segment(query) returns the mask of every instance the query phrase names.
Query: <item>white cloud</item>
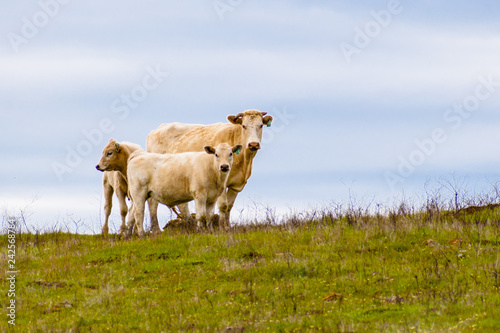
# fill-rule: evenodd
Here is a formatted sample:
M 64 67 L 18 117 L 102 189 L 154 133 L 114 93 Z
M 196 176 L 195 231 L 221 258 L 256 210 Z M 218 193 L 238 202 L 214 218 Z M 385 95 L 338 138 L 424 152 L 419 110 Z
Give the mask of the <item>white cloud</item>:
M 57 95 L 70 90 L 77 94 L 83 91 L 98 91 L 102 89 L 106 89 L 115 84 L 121 84 L 119 78 L 130 77 L 138 74 L 138 66 L 131 59 L 118 57 L 95 52 L 88 52 L 82 49 L 58 47 L 59 48 L 46 49 L 19 55 L 5 55 L 1 57 L 0 64 L 0 83 L 2 91 L 18 91 L 22 89 L 27 94 L 49 93 Z

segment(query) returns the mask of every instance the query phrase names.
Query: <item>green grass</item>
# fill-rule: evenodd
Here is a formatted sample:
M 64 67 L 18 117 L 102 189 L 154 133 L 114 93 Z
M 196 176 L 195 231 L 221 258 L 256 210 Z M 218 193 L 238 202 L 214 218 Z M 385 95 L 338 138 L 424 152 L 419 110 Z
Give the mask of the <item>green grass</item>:
M 21 332 L 170 332 L 174 331 L 231 332 L 269 331 L 274 332 L 424 332 L 429 331 L 476 332 L 495 332 L 500 330 L 500 211 L 496 209 L 469 213 L 424 212 L 381 215 L 321 213 L 314 218 L 292 219 L 280 225 L 255 225 L 236 228 L 230 232 L 194 233 L 177 229 L 168 231 L 159 237 L 124 241 L 113 235 L 108 237 L 57 233 L 17 235 L 16 265 L 19 272 L 16 288 L 17 315 L 15 330 Z M 8 331 L 6 306 L 0 312 L 2 331 Z M 6 244 L 1 256 L 2 267 L 6 265 Z M 3 286 L 8 286 L 3 268 L 0 278 Z M 1 245 L 7 243 L 7 236 L 1 235 Z

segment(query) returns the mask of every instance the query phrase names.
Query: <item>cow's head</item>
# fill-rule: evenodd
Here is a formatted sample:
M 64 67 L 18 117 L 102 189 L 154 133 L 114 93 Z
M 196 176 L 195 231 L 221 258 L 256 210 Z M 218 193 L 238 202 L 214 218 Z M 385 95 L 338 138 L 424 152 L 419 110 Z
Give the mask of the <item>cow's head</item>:
M 119 171 L 123 170 L 124 164 L 126 161 L 122 153 L 122 147 L 115 140 L 111 139 L 104 149 L 102 156 L 99 162 L 96 166 L 96 169 L 100 171 Z
M 254 152 L 258 151 L 261 147 L 261 143 L 263 132 L 263 127 L 266 126 L 270 127 L 273 120 L 273 116 L 267 115 L 267 112 L 262 112 L 255 110 L 248 110 L 235 116 L 231 115 L 227 117 L 228 121 L 235 125 L 238 125 L 242 127 L 242 142 L 245 148 L 250 150 Z
M 241 145 L 237 145 L 233 147 L 226 143 L 223 143 L 216 146 L 215 148 L 211 146 L 205 146 L 204 148 L 207 153 L 215 155 L 215 164 L 217 169 L 223 173 L 227 173 L 228 174 L 232 167 L 233 161 L 233 154 L 239 154 L 243 147 Z

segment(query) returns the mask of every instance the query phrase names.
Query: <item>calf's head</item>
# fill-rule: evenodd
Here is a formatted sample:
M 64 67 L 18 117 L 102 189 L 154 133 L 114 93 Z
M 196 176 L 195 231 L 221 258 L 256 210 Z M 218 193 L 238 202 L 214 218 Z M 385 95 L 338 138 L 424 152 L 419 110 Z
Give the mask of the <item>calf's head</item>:
M 255 110 L 248 110 L 235 116 L 231 115 L 227 117 L 228 121 L 235 125 L 241 126 L 242 130 L 242 143 L 244 143 L 246 149 L 255 152 L 261 148 L 261 144 L 263 132 L 263 127 L 266 126 L 270 127 L 273 120 L 273 116 L 267 115 L 267 112 L 262 112 Z
M 223 173 L 227 173 L 228 174 L 232 167 L 233 161 L 233 154 L 239 154 L 242 148 L 242 145 L 237 145 L 233 147 L 226 143 L 223 143 L 216 146 L 215 148 L 211 146 L 204 146 L 206 153 L 210 154 L 215 155 L 215 164 L 217 169 Z
M 96 166 L 96 169 L 100 171 L 123 171 L 127 160 L 122 151 L 122 147 L 115 140 L 111 139 L 104 149 L 103 154 L 99 162 Z

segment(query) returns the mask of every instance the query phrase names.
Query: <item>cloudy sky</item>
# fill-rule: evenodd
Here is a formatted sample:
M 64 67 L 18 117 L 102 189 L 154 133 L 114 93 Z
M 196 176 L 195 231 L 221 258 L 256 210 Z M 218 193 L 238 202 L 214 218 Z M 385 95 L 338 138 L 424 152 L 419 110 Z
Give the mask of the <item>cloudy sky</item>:
M 53 225 L 76 227 L 75 221 L 82 221 L 84 232 L 100 232 L 103 175 L 94 168 L 109 138 L 137 143 L 144 147 L 148 132 L 167 122 L 205 123 L 226 122 L 226 116 L 250 109 L 266 111 L 276 118 L 272 128 L 265 129 L 263 149 L 257 155 L 251 180 L 237 200 L 235 216 L 253 213 L 261 207 L 276 208 L 278 212 L 313 208 L 335 202 L 349 202 L 352 198 L 374 204 L 387 204 L 402 194 L 409 196 L 426 190 L 425 185 L 453 180 L 473 195 L 500 181 L 500 130 L 500 6 L 492 1 L 408 1 L 282 1 L 246 0 L 128 1 L 27 0 L 2 2 L 0 14 L 0 139 L 2 143 L 0 171 L 0 207 L 8 214 L 16 214 L 24 208 L 31 213 L 27 222 L 34 226 Z M 170 218 L 168 211 L 163 211 L 163 220 Z M 120 219 L 113 214 L 115 229 Z

